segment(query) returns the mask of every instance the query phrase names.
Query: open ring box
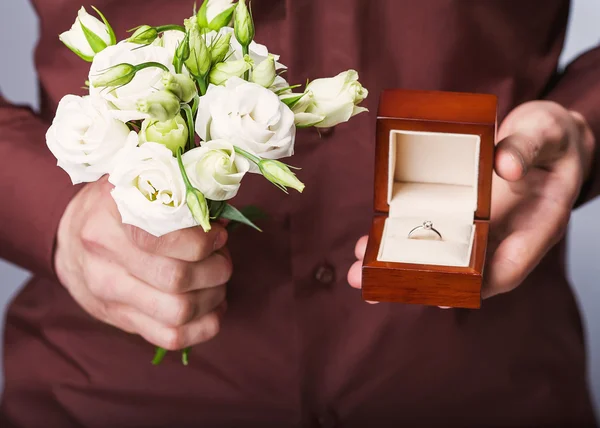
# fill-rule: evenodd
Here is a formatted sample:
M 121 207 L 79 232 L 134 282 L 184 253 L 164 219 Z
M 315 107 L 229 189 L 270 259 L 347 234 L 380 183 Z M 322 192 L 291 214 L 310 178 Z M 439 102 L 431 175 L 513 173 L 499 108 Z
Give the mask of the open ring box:
M 497 109 L 497 99 L 494 95 L 406 90 L 387 90 L 381 94 L 377 122 L 375 167 L 374 216 L 362 269 L 362 292 L 364 300 L 411 303 L 466 308 L 479 308 L 481 303 L 481 288 L 488 240 Z M 421 229 L 408 238 L 409 231 L 429 220 L 442 236 L 441 241 L 434 231 Z

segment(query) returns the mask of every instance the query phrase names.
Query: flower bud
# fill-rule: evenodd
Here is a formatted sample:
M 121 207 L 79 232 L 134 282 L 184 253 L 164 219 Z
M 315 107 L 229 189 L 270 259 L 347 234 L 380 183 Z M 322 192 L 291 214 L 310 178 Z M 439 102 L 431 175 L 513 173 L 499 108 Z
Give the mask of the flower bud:
M 260 85 L 266 88 L 270 87 L 273 83 L 277 75 L 276 71 L 275 60 L 273 55 L 269 54 L 267 58 L 261 62 L 258 66 L 253 69 L 251 81 Z
M 231 47 L 230 44 L 232 33 L 220 33 L 213 41 L 209 47 L 211 55 L 213 65 L 224 61 L 230 51 Z
M 153 93 L 145 99 L 137 101 L 137 107 L 138 111 L 149 114 L 151 119 L 163 122 L 173 119 L 180 111 L 180 101 L 175 95 L 167 91 L 158 91 Z
M 59 35 L 59 39 L 73 52 L 86 61 L 91 62 L 96 54 L 103 50 L 108 46 L 116 45 L 116 37 L 114 32 L 110 25 L 102 13 L 97 9 L 93 7 L 102 20 L 102 22 L 88 13 L 83 6 L 81 7 L 76 20 L 69 31 L 64 32 Z
M 184 103 L 189 103 L 197 93 L 197 89 L 193 80 L 185 74 L 172 74 L 169 72 L 164 72 L 162 79 L 162 83 L 166 90 L 170 91 L 180 99 Z
M 206 232 L 211 231 L 210 216 L 209 210 L 205 196 L 198 190 L 194 188 L 188 187 L 186 194 L 186 201 L 188 206 L 194 218 L 203 229 Z
M 109 68 L 95 78 L 91 82 L 94 87 L 107 87 L 122 86 L 127 84 L 132 81 L 136 74 L 137 70 L 135 66 L 127 63 L 122 63 Z
M 234 19 L 234 30 L 236 38 L 243 47 L 248 47 L 253 40 L 255 35 L 255 30 L 252 16 L 246 4 L 246 0 L 239 0 L 235 10 Z
M 232 0 L 204 0 L 204 1 L 196 16 L 198 24 L 201 28 L 206 28 L 210 30 L 217 31 L 230 23 L 235 7 Z
M 211 55 L 207 47 L 205 39 L 198 28 L 192 28 L 189 34 L 189 57 L 184 61 L 187 68 L 194 76 L 203 77 L 208 73 L 211 65 Z
M 126 40 L 131 43 L 146 45 L 153 43 L 158 37 L 158 32 L 155 27 L 152 27 L 147 25 L 143 25 L 136 29 L 136 30 L 131 37 Z
M 265 178 L 281 189 L 285 191 L 287 187 L 295 189 L 300 193 L 304 190 L 305 186 L 288 167 L 288 166 L 283 163 L 276 160 L 266 159 L 262 159 L 258 164 L 260 171 Z
M 358 80 L 358 73 L 353 70 L 349 70 L 330 78 L 317 79 L 309 83 L 306 88 L 306 92 L 312 92 L 312 102 L 305 111 L 308 113 L 319 115 L 325 118 L 315 126 L 320 127 L 331 127 L 347 121 L 352 117 L 368 110 L 358 105 L 368 96 L 368 90 L 362 86 Z
M 215 65 L 211 71 L 209 77 L 210 84 L 218 85 L 223 85 L 230 77 L 242 77 L 244 73 L 252 68 L 253 62 L 249 55 L 245 55 L 242 60 L 222 62 Z
M 177 114 L 173 119 L 163 122 L 150 119 L 144 120 L 139 135 L 140 145 L 147 142 L 153 142 L 161 144 L 171 150 L 175 156 L 179 148 L 184 149 L 188 141 L 189 134 L 186 123 L 181 115 Z

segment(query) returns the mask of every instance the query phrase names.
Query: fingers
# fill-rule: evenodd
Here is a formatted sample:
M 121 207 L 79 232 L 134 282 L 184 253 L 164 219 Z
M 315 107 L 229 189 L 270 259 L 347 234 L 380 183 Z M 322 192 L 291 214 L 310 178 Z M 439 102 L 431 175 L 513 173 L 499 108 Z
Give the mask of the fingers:
M 219 240 L 210 240 L 222 236 L 218 230 L 221 226 L 215 225 L 214 229 L 217 236 L 204 233 L 195 228 L 187 229 L 156 238 L 137 228 L 130 228 L 139 232 L 133 232 L 137 244 L 149 250 L 154 249 L 161 253 L 178 254 L 183 257 L 183 250 L 174 250 L 178 242 L 182 247 L 195 248 L 185 257 L 189 259 L 196 258 L 201 260 L 191 262 L 155 254 L 142 250 L 139 246 L 134 244 L 125 233 L 119 233 L 121 228 L 106 228 L 106 231 L 95 230 L 87 231 L 82 238 L 85 248 L 92 254 L 96 255 L 105 260 L 114 260 L 134 277 L 166 293 L 177 294 L 218 286 L 227 283 L 232 273 L 232 264 L 227 252 L 223 249 L 213 252 L 215 243 L 220 244 Z M 169 236 L 173 236 L 162 241 L 159 240 Z
M 199 227 L 188 228 L 172 232 L 160 237 L 156 237 L 136 227 L 127 225 L 124 229 L 131 240 L 138 248 L 148 253 L 190 262 L 204 260 L 214 252 L 224 247 L 228 237 L 226 229 L 222 225 L 217 223 L 213 223 L 210 232 L 205 232 Z
M 355 255 L 358 260 L 363 260 L 366 250 L 368 240 L 368 236 L 362 236 L 358 241 L 355 247 Z
M 539 198 L 530 202 L 532 209 L 525 207 L 519 208 L 512 214 L 518 218 L 512 220 L 519 225 L 509 233 L 499 244 L 487 265 L 484 279 L 485 283 L 482 292 L 482 297 L 486 298 L 511 291 L 521 284 L 539 263 L 549 250 L 564 236 L 570 215 L 570 208 L 565 204 L 560 203 L 551 198 Z
M 347 278 L 350 286 L 356 289 L 362 289 L 362 261 L 360 260 L 353 264 L 349 270 Z M 380 303 L 375 301 L 366 301 L 366 303 L 375 304 Z
M 125 306 L 115 306 L 108 310 L 108 322 L 122 329 L 130 331 L 134 331 L 150 343 L 168 350 L 175 351 L 201 343 L 211 339 L 217 335 L 220 329 L 220 322 L 226 310 L 226 303 L 224 302 L 213 311 L 182 326 L 176 327 L 167 326 L 140 312 Z
M 183 325 L 214 310 L 225 298 L 226 291 L 225 286 L 220 286 L 188 293 L 175 295 L 162 292 L 125 273 L 119 268 L 104 266 L 99 260 L 96 265 L 103 268 L 106 273 L 90 271 L 89 289 L 93 296 L 108 305 L 117 305 L 130 307 L 166 325 L 175 327 Z
M 347 279 L 350 286 L 356 289 L 361 289 L 362 285 L 362 261 L 356 261 L 351 267 L 348 272 Z
M 138 262 L 127 265 L 130 273 L 137 278 L 166 293 L 175 294 L 187 293 L 187 292 L 215 287 L 227 283 L 232 276 L 232 264 L 227 252 L 218 252 L 213 254 L 206 259 L 199 262 L 191 263 L 169 258 L 151 255 L 145 255 L 144 259 Z

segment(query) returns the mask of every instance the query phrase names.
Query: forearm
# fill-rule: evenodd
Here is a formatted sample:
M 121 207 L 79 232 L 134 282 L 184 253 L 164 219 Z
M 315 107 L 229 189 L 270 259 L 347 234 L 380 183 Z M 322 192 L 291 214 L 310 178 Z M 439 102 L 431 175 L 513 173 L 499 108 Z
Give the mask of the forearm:
M 28 109 L 14 107 L 0 98 L 0 192 L 2 196 L 0 207 L 0 256 L 38 274 L 53 275 L 53 249 L 57 227 L 66 206 L 78 189 L 72 185 L 67 175 L 56 164 L 56 160 L 45 146 L 45 133 L 49 124 L 44 122 Z

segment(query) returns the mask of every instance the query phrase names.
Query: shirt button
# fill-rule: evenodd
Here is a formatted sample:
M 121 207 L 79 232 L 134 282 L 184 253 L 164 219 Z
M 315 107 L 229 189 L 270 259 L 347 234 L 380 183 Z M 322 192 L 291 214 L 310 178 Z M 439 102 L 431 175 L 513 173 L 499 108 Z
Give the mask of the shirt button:
M 329 285 L 333 283 L 335 279 L 335 271 L 333 267 L 327 264 L 322 264 L 316 268 L 314 276 L 317 281 L 324 285 Z

